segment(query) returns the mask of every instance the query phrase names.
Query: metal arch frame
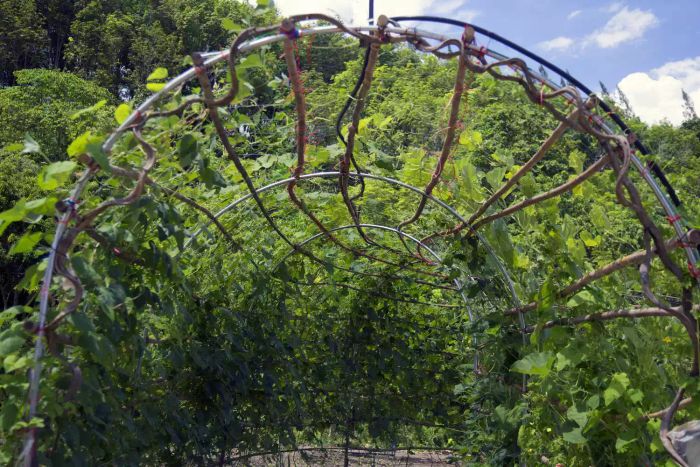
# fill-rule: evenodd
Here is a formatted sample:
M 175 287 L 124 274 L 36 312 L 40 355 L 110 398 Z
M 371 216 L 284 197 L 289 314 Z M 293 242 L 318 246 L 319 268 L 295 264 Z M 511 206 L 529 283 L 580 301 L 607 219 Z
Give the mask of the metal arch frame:
M 440 263 L 442 263 L 442 259 L 435 251 L 415 237 L 396 228 L 379 224 L 368 224 L 360 223 L 359 227 L 370 229 L 377 229 L 391 232 L 406 238 L 423 248 Z M 354 224 L 348 224 L 342 226 L 331 228 L 326 233 L 322 232 L 317 233 L 301 241 L 297 246 L 302 247 L 333 232 L 350 229 L 354 229 L 358 226 Z M 463 291 L 463 283 L 456 277 L 453 282 L 457 288 L 466 308 L 470 323 L 474 321 L 474 314 Z M 475 351 L 473 367 L 474 371 L 478 370 L 479 359 L 477 347 L 478 341 L 477 337 L 473 336 L 473 343 Z M 292 249 L 282 257 L 275 267 L 275 269 L 283 263 L 289 258 L 299 251 L 295 249 Z
M 56 250 L 72 214 L 70 210 L 61 215 L 55 232 L 42 281 L 40 296 L 37 337 L 35 343 L 34 368 L 31 373 L 29 395 L 30 402 L 29 413 L 31 417 L 36 413 L 43 346 L 44 329 L 49 303 L 49 291 L 54 271 Z M 194 66 L 171 80 L 158 92 L 151 96 L 135 109 L 119 127 L 113 131 L 103 145 L 103 149 L 108 156 L 119 137 L 148 110 L 171 91 L 195 77 L 195 71 Z M 632 163 L 653 191 L 669 218 L 677 219 L 677 211 L 669 201 L 639 159 L 633 154 Z M 516 50 L 563 76 L 559 69 L 523 48 L 475 25 L 475 29 L 499 42 Z M 414 28 L 391 27 L 384 28 L 385 33 L 402 35 L 408 37 L 419 37 L 436 40 L 446 40 L 445 36 Z M 242 44 L 239 50 L 244 53 L 284 40 L 286 36 L 282 34 L 276 34 L 248 41 Z M 70 199 L 77 202 L 94 172 L 86 169 L 71 192 Z M 203 66 L 209 67 L 228 58 L 228 50 L 204 54 L 207 59 Z M 308 35 L 341 32 L 340 28 L 332 27 L 314 27 L 302 30 L 300 35 Z M 685 250 L 689 266 L 696 269 L 700 256 L 696 250 L 686 246 Z M 504 56 L 486 48 L 481 48 L 471 45 L 472 52 L 498 59 Z M 682 239 L 685 235 L 684 226 L 680 220 L 674 220 L 672 224 L 677 236 Z M 561 87 L 534 71 L 532 75 L 554 90 Z M 378 26 L 350 26 L 347 28 L 357 31 L 378 31 Z M 605 122 L 601 122 L 602 130 L 610 134 L 615 134 Z M 625 124 L 617 117 L 614 121 L 624 130 Z M 587 89 L 579 82 L 572 81 L 585 93 Z M 457 212 L 446 206 L 448 210 L 461 218 Z M 508 281 L 514 295 L 513 283 Z M 499 268 L 504 267 L 498 260 Z M 700 276 L 696 282 L 700 286 Z M 32 447 L 28 444 L 25 449 Z
M 467 220 L 455 209 L 450 205 L 432 195 L 426 195 L 424 191 L 414 186 L 398 180 L 382 176 L 369 173 L 362 173 L 360 174 L 353 174 L 352 177 L 359 177 L 381 181 L 390 184 L 412 191 L 426 198 L 446 210 L 456 219 L 466 224 Z M 507 270 L 488 242 L 479 231 L 475 231 L 474 233 L 478 240 L 483 244 L 486 249 L 488 254 L 494 259 L 509 289 L 513 302 L 516 306 L 520 306 L 520 301 L 515 290 L 514 283 Z M 232 210 L 242 203 L 252 198 L 252 192 L 247 194 L 235 200 L 217 212 L 214 216 L 217 219 L 222 215 Z M 337 171 L 330 171 L 326 172 L 319 172 L 301 175 L 300 179 L 305 180 L 317 178 L 327 178 L 336 177 L 341 173 Z M 276 187 L 286 185 L 296 180 L 292 177 L 286 179 L 277 181 L 264 186 L 256 190 L 256 193 L 262 193 Z M 207 226 L 212 224 L 209 222 L 195 232 L 192 235 L 185 244 L 186 249 Z M 524 316 L 520 315 L 521 319 L 520 324 L 522 329 L 525 327 Z M 422 242 L 418 241 L 417 244 L 423 246 Z M 323 232 L 319 234 L 323 237 Z M 405 238 L 411 238 L 410 235 Z
M 394 233 L 403 237 L 407 238 L 423 248 L 427 251 L 440 263 L 442 263 L 442 259 L 435 251 L 431 249 L 425 244 L 415 237 L 411 235 L 392 227 L 379 224 L 368 224 L 362 223 L 358 225 L 363 228 L 383 230 Z M 356 228 L 356 224 L 348 224 L 328 229 L 328 233 L 320 232 L 315 234 L 305 239 L 297 244 L 300 248 L 320 238 L 327 237 L 329 233 Z M 453 279 L 453 282 L 465 302 L 465 306 L 468 312 L 469 319 L 473 320 L 473 313 L 462 290 L 463 285 L 459 279 Z M 277 268 L 289 258 L 299 251 L 295 249 L 290 249 L 279 261 L 275 267 Z
M 103 149 L 108 155 L 123 132 L 140 119 L 143 114 L 171 91 L 195 77 L 194 67 L 182 73 L 167 83 L 164 88 L 150 97 L 135 109 L 132 113 L 108 138 L 103 145 Z M 651 188 L 669 218 L 678 220 L 671 222 L 678 238 L 683 238 L 686 234 L 684 225 L 678 217 L 676 209 L 663 192 L 648 170 L 636 155 L 632 154 L 631 160 L 636 169 Z M 552 64 L 512 42 L 478 26 L 471 25 L 479 32 L 488 36 L 500 43 L 522 53 L 560 75 L 571 77 Z M 389 26 L 384 29 L 385 33 L 442 41 L 448 39 L 447 36 L 416 28 L 405 28 Z M 239 49 L 243 54 L 283 40 L 286 36 L 282 33 L 251 40 L 242 44 Z M 299 30 L 301 36 L 344 32 L 339 28 L 334 26 L 320 26 Z M 228 58 L 229 50 L 202 54 L 206 59 L 204 66 L 209 67 Z M 486 48 L 470 45 L 473 52 L 499 60 L 508 58 L 507 56 Z M 700 253 L 689 246 L 684 247 L 689 264 L 696 268 L 700 258 Z M 532 75 L 552 89 L 561 89 L 560 85 L 552 81 L 534 70 L 530 70 Z M 378 26 L 370 25 L 368 26 L 348 26 L 348 28 L 360 32 L 370 32 L 379 30 Z M 600 125 L 605 133 L 616 134 L 602 119 Z M 75 197 L 79 196 L 86 183 L 79 183 L 74 193 Z M 575 84 L 583 91 L 591 95 L 590 90 L 574 79 Z M 451 24 L 464 26 L 465 23 L 453 20 Z M 616 121 L 624 131 L 626 127 L 623 121 Z M 700 276 L 696 281 L 700 287 Z M 86 171 L 86 178 L 91 177 Z

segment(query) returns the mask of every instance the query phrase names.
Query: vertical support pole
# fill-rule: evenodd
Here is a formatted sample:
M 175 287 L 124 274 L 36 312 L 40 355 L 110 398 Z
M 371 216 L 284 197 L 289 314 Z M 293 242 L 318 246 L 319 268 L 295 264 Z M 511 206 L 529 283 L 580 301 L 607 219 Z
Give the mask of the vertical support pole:
M 369 0 L 369 14 L 368 18 L 369 22 L 370 25 L 374 24 L 374 0 Z

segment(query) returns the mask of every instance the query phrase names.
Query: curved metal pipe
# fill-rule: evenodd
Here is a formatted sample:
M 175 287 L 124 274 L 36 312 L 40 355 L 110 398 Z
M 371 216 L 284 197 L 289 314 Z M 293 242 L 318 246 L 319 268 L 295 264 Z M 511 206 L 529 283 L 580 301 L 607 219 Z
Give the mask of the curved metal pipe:
M 678 216 L 675 207 L 680 205 L 680 201 L 662 169 L 653 161 L 649 161 L 646 168 L 636 155 L 632 154 L 632 163 L 650 187 L 666 212 L 668 218 L 677 220 L 671 222 L 678 238 L 684 238 L 687 232 Z M 471 26 L 475 31 L 496 41 L 524 55 L 552 71 L 576 87 L 585 94 L 589 96 L 594 96 L 593 91 L 570 74 L 538 55 L 499 35 L 479 26 L 454 19 L 431 16 L 398 16 L 390 19 L 394 21 L 425 21 L 451 25 L 461 27 Z M 632 133 L 630 129 L 618 114 L 613 112 L 609 105 L 601 99 L 597 99 L 599 106 L 615 123 L 625 135 Z M 684 249 L 690 265 L 696 267 L 700 259 L 700 252 L 686 245 Z M 558 89 L 562 87 L 531 69 L 532 75 L 552 89 Z M 668 199 L 654 179 L 650 175 L 649 170 L 653 171 L 656 176 L 664 186 L 673 204 L 669 203 Z M 638 137 L 633 144 L 644 155 L 651 154 Z M 486 54 L 500 59 L 507 58 L 506 56 L 492 52 L 490 49 L 485 49 Z M 600 124 L 608 134 L 616 133 L 602 120 Z M 700 276 L 696 280 L 700 287 Z
M 401 181 L 387 177 L 368 173 L 361 174 L 353 174 L 352 177 L 360 177 L 381 181 L 407 189 L 427 198 L 429 200 L 446 210 L 454 217 L 461 222 L 467 223 L 467 221 L 458 211 L 448 204 L 438 199 L 431 195 L 427 195 L 419 188 Z M 509 289 L 513 303 L 520 307 L 520 301 L 515 290 L 514 284 L 507 270 L 484 237 L 476 230 L 475 235 L 485 248 L 487 252 L 495 261 Z M 216 213 L 214 217 L 218 219 L 223 214 L 233 209 L 240 204 L 245 201 L 252 198 L 252 194 L 248 193 L 229 204 Z M 319 172 L 303 175 L 299 178 L 305 180 L 316 178 L 325 178 L 338 177 L 339 171 L 330 171 L 328 172 Z M 289 178 L 277 181 L 264 186 L 255 191 L 261 193 L 276 187 L 288 184 L 295 180 L 294 178 Z M 203 227 L 197 230 L 188 240 L 185 244 L 186 249 L 190 244 L 212 222 L 209 222 Z M 522 320 L 520 324 L 523 329 L 526 324 L 521 314 Z
M 377 229 L 391 232 L 406 238 L 425 249 L 437 262 L 442 263 L 442 258 L 433 250 L 417 238 L 396 228 L 377 224 L 359 224 L 360 227 L 370 229 Z M 327 237 L 329 233 L 349 229 L 353 229 L 357 227 L 355 224 L 350 224 L 328 229 L 328 233 L 320 232 L 309 237 L 298 244 L 300 248 L 322 237 Z M 470 323 L 474 321 L 474 316 L 468 301 L 463 292 L 463 283 L 457 277 L 453 281 L 463 299 Z M 292 248 L 289 252 L 282 257 L 275 267 L 275 269 L 298 251 Z M 474 371 L 478 371 L 478 352 L 475 352 Z M 475 348 L 479 344 L 475 335 L 473 338 L 473 344 Z

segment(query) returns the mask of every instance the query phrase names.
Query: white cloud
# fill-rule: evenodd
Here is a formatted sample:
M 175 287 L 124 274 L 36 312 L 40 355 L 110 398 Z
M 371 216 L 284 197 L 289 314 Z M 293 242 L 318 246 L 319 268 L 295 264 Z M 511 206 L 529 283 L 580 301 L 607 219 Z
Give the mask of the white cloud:
M 582 38 L 574 38 L 562 36 L 536 44 L 539 48 L 545 51 L 560 52 L 566 51 L 573 52 L 579 51 L 587 46 L 594 45 L 601 48 L 612 48 L 631 41 L 642 38 L 648 30 L 658 25 L 659 19 L 650 11 L 645 11 L 638 9 L 630 9 L 621 3 L 617 2 L 605 7 L 605 11 L 615 13 L 603 27 Z M 576 18 L 583 10 L 575 10 L 568 14 L 568 19 Z
M 642 120 L 648 123 L 656 123 L 665 119 L 676 125 L 680 124 L 683 120 L 683 101 L 681 93 L 683 89 L 689 94 L 696 108 L 700 108 L 700 55 L 698 57 L 667 63 L 646 73 L 639 72 L 628 75 L 622 79 L 618 85 L 627 96 L 634 111 Z
M 315 0 L 312 5 L 296 0 L 274 0 L 274 4 L 284 16 L 308 13 L 321 13 L 338 18 L 345 23 L 357 23 L 366 24 L 368 15 L 367 2 L 358 0 L 349 0 L 340 2 L 331 0 Z
M 614 2 L 605 7 L 605 11 L 609 12 L 610 13 L 615 13 L 622 9 L 624 5 L 623 4 L 622 2 Z
M 553 39 L 546 41 L 541 42 L 536 45 L 543 50 L 548 51 L 564 51 L 572 47 L 575 41 L 571 38 L 563 36 L 560 36 Z
M 571 12 L 570 12 L 567 17 L 568 20 L 571 20 L 578 16 L 582 13 L 582 10 L 575 10 Z
M 617 12 L 602 28 L 595 31 L 586 37 L 584 43 L 588 44 L 592 43 L 602 48 L 611 48 L 630 41 L 641 38 L 650 29 L 656 26 L 659 22 L 657 17 L 650 11 L 646 11 L 638 9 L 630 9 L 627 7 L 621 7 Z
M 464 8 L 467 0 L 384 0 L 375 3 L 375 17 L 384 14 L 390 16 L 403 16 L 429 14 L 440 16 L 452 16 L 464 21 L 470 22 L 480 13 L 476 10 Z M 313 12 L 323 13 L 340 18 L 345 24 L 367 24 L 368 12 L 368 4 L 366 0 L 316 0 L 311 4 L 294 0 L 275 0 L 275 4 L 283 15 L 289 15 Z
M 700 90 L 700 56 L 667 63 L 658 68 L 652 70 L 652 73 L 658 76 L 668 75 L 678 79 L 682 82 L 686 90 Z

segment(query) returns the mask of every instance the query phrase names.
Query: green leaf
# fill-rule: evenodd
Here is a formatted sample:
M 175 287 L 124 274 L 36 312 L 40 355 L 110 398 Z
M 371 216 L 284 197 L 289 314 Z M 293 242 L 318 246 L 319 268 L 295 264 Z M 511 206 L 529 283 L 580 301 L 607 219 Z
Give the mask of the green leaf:
M 591 409 L 592 410 L 594 410 L 598 408 L 600 404 L 600 396 L 597 394 L 593 394 L 586 402 L 587 407 Z
M 147 83 L 146 88 L 151 91 L 156 92 L 160 91 L 161 90 L 165 87 L 165 83 Z
M 15 353 L 16 354 L 11 354 L 5 357 L 3 364 L 5 372 L 9 373 L 16 370 L 28 367 L 32 362 L 32 360 L 26 356 L 21 356 Z
M 380 120 L 378 120 L 382 117 L 378 114 L 377 113 L 375 120 L 375 124 L 378 128 L 383 129 L 385 128 L 393 121 L 394 117 L 390 115 Z
M 155 92 L 159 91 L 165 87 L 166 83 L 158 81 L 165 80 L 168 76 L 168 69 L 161 67 L 154 70 L 147 78 L 147 83 L 146 88 L 151 91 Z
M 637 438 L 632 431 L 627 431 L 620 434 L 616 441 L 615 446 L 616 451 L 620 452 L 624 452 L 627 450 L 627 446 L 637 441 Z
M 91 321 L 84 313 L 76 311 L 69 316 L 69 321 L 80 331 L 84 333 L 90 333 L 95 331 L 94 326 Z
M 590 218 L 593 224 L 599 229 L 604 230 L 607 228 L 609 221 L 602 206 L 596 203 L 590 211 Z
M 43 233 L 41 232 L 32 232 L 34 233 L 27 232 L 16 242 L 10 250 L 9 253 L 11 255 L 23 253 L 26 253 L 32 250 L 37 243 L 42 239 Z
M 570 431 L 563 433 L 562 437 L 566 442 L 574 444 L 583 444 L 586 442 L 586 438 L 582 434 L 582 430 L 579 426 Z
M 39 143 L 33 139 L 33 137 L 27 132 L 24 139 L 24 148 L 22 151 L 23 154 L 32 153 L 41 153 L 41 151 Z
M 20 200 L 10 209 L 0 213 L 0 235 L 13 223 L 24 219 L 31 216 L 38 216 L 52 214 L 57 200 L 55 197 L 46 197 L 39 199 L 30 201 Z
M 114 114 L 115 119 L 120 126 L 130 115 L 132 110 L 130 104 L 122 103 L 115 109 Z
M 556 291 L 551 277 L 547 277 L 541 287 L 537 295 L 537 310 L 540 312 L 545 312 L 550 310 L 553 306 L 555 301 L 555 297 Z
M 70 117 L 71 120 L 75 120 L 79 118 L 81 116 L 85 114 L 93 112 L 99 109 L 104 106 L 107 102 L 107 101 L 108 100 L 104 99 L 97 102 L 97 103 L 92 106 L 82 109 L 72 114 Z
M 30 420 L 31 421 L 25 422 L 27 421 L 21 421 L 17 422 L 12 426 L 11 431 L 17 431 L 21 430 L 26 431 L 25 429 L 35 427 L 42 428 L 45 426 L 43 418 L 35 417 Z
M 4 432 L 8 432 L 18 419 L 19 411 L 18 407 L 11 401 L 6 400 L 3 404 L 2 411 L 0 414 L 0 429 Z
M 0 326 L 6 322 L 14 319 L 18 314 L 23 313 L 31 312 L 31 308 L 26 306 L 14 306 L 0 312 Z
M 585 352 L 582 352 L 581 349 L 576 346 L 570 344 L 566 347 L 556 354 L 557 358 L 556 367 L 557 371 L 561 371 L 570 366 L 575 366 L 582 361 L 585 357 Z
M 603 394 L 605 406 L 609 406 L 613 402 L 621 397 L 626 391 L 629 386 L 630 382 L 629 378 L 626 373 L 619 372 L 614 374 L 609 385 L 605 390 Z
M 507 170 L 505 167 L 497 167 L 486 173 L 485 177 L 487 181 L 494 191 L 499 188 L 503 185 L 503 179 L 505 174 Z
M 554 355 L 550 352 L 546 351 L 544 352 L 538 352 L 530 354 L 519 360 L 514 363 L 511 368 L 513 371 L 524 374 L 546 377 L 550 372 L 555 359 Z
M 367 117 L 361 119 L 358 124 L 357 133 L 358 135 L 363 134 L 364 134 L 364 130 L 369 126 L 369 124 L 373 122 L 373 117 Z
M 644 393 L 640 390 L 635 388 L 632 388 L 628 389 L 627 394 L 629 398 L 633 403 L 637 403 L 641 402 L 644 398 Z
M 38 176 L 37 182 L 40 188 L 44 190 L 54 190 L 65 183 L 70 177 L 77 165 L 77 163 L 73 161 L 59 161 L 46 166 L 43 168 Z
M 15 143 L 7 145 L 3 149 L 3 151 L 13 152 L 17 151 L 21 151 L 24 147 L 24 143 Z
M 331 152 L 328 148 L 320 146 L 311 145 L 307 147 L 307 156 L 310 164 L 314 167 L 316 167 L 327 162 L 331 156 Z
M 42 215 L 49 215 L 54 213 L 55 209 L 55 204 L 58 200 L 54 197 L 45 197 L 38 199 L 27 201 L 24 205 L 25 210 L 25 215 L 29 215 L 31 214 L 39 216 Z
M 601 242 L 602 240 L 600 236 L 598 236 L 594 238 L 593 237 L 588 231 L 584 230 L 579 235 L 581 239 L 587 247 L 593 247 L 598 246 Z
M 575 422 L 581 429 L 585 428 L 588 421 L 589 416 L 589 412 L 585 411 L 579 411 L 575 405 L 572 405 L 567 411 L 567 418 Z
M 595 299 L 591 292 L 585 290 L 578 293 L 571 298 L 567 302 L 567 307 L 574 308 L 582 305 L 591 304 L 595 304 Z
M 47 266 L 47 261 L 46 259 L 29 267 L 25 272 L 24 276 L 21 280 L 17 287 L 18 290 L 22 290 L 33 291 L 38 290 L 38 286 L 45 270 Z
M 197 156 L 199 147 L 198 142 L 193 135 L 188 133 L 184 135 L 178 142 L 178 157 L 180 165 L 186 170 L 191 164 Z
M 6 356 L 18 350 L 24 345 L 25 339 L 22 337 L 15 335 L 10 335 L 0 340 L 0 355 Z
M 259 54 L 251 54 L 246 57 L 240 64 L 235 67 L 238 69 L 247 69 L 252 68 L 264 66 L 263 65 Z
M 460 134 L 459 139 L 459 144 L 463 145 L 470 151 L 475 149 L 482 144 L 483 140 L 481 133 L 477 131 L 465 131 Z
M 583 171 L 583 166 L 586 156 L 583 152 L 577 150 L 573 150 L 569 155 L 569 165 L 575 172 L 579 173 Z
M 521 252 L 517 251 L 516 250 L 514 261 L 514 265 L 516 268 L 527 269 L 529 268 L 531 264 L 530 260 L 527 255 Z
M 205 158 L 199 158 L 199 174 L 200 178 L 204 181 L 207 188 L 219 187 L 223 187 L 227 186 L 227 182 L 225 178 L 223 178 L 221 174 L 215 170 L 211 169 L 209 166 L 209 160 Z
M 98 164 L 106 173 L 111 173 L 111 169 L 108 158 L 106 154 L 103 149 L 101 141 L 96 141 L 88 144 L 86 149 L 89 154 Z
M 158 67 L 147 77 L 147 81 L 162 80 L 168 77 L 168 71 L 167 69 L 162 67 Z
M 230 32 L 239 32 L 243 29 L 241 25 L 236 24 L 229 18 L 223 18 L 221 21 L 221 26 L 226 30 Z
M 68 156 L 73 157 L 77 156 L 86 152 L 87 147 L 91 142 L 99 141 L 99 137 L 93 135 L 90 131 L 86 131 L 73 140 L 67 149 Z

